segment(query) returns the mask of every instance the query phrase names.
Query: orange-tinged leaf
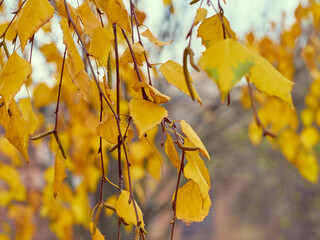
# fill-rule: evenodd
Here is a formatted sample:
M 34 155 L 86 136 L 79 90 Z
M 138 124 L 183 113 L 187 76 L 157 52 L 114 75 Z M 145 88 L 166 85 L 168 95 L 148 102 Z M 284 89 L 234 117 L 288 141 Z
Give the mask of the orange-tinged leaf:
M 183 67 L 178 63 L 171 60 L 170 60 L 160 66 L 159 70 L 165 78 L 168 83 L 172 84 L 181 91 L 187 95 L 190 96 L 190 95 L 185 78 L 183 70 Z M 198 94 L 192 85 L 193 92 L 195 93 L 195 97 L 200 104 L 201 104 L 201 100 Z M 190 75 L 189 78 L 192 83 L 192 79 Z
M 29 164 L 28 152 L 29 136 L 26 121 L 20 116 L 16 115 L 12 115 L 8 124 L 6 128 L 5 136 L 9 141 L 11 144 L 15 146 Z
M 171 138 L 170 134 L 166 133 L 167 139 L 166 137 L 165 147 L 165 151 L 169 158 L 172 164 L 178 169 L 180 168 L 180 159 L 177 151 L 174 145 L 174 143 L 172 137 Z
M 18 14 L 17 23 L 17 32 L 19 36 L 21 45 L 22 52 L 24 48 L 30 38 L 45 24 L 53 17 L 54 11 L 54 7 L 46 0 L 28 0 Z
M 38 125 L 38 122 L 36 117 L 32 109 L 31 101 L 30 98 L 19 99 L 19 106 L 21 110 L 22 114 L 23 117 L 27 124 L 27 129 L 30 135 L 32 135 L 36 129 Z
M 105 2 L 107 1 L 103 0 L 98 0 L 99 4 L 104 11 L 106 12 L 109 19 L 112 23 L 116 23 L 119 27 L 125 30 L 130 33 L 131 33 L 130 19 L 129 18 L 128 13 L 122 0 L 108 0 L 106 4 Z
M 53 184 L 54 197 L 56 198 L 57 195 L 60 190 L 62 183 L 64 179 L 67 175 L 66 174 L 65 166 L 63 161 L 59 156 L 57 153 L 55 160 L 54 177 L 54 186 Z
M 144 54 L 145 50 L 144 49 L 141 45 L 141 44 L 137 42 L 138 43 L 136 43 L 132 45 L 131 46 L 136 59 L 138 65 L 142 66 L 143 65 L 143 61 L 145 61 L 145 57 Z M 123 53 L 123 54 L 120 59 L 120 60 L 122 64 L 133 63 L 133 59 L 129 48 L 127 47 Z
M 198 8 L 197 11 L 194 22 L 194 25 L 198 25 L 197 24 L 205 19 L 207 14 L 207 10 L 203 8 Z
M 143 82 L 136 82 L 133 88 L 135 91 L 139 91 L 141 88 L 148 89 L 150 94 L 154 101 L 154 102 L 159 104 L 164 103 L 170 100 L 172 98 L 170 97 L 165 95 L 160 92 L 155 88 L 147 83 Z
M 203 198 L 198 186 L 199 185 L 190 179 L 185 185 L 178 189 L 178 192 L 176 206 L 176 214 L 177 218 L 181 220 L 187 224 L 194 222 L 201 222 L 208 215 L 211 204 L 211 201 L 209 195 Z
M 95 30 L 98 26 L 101 26 L 101 24 L 98 19 L 94 14 L 91 9 L 88 2 L 85 2 L 77 8 L 77 12 L 80 19 L 83 25 L 84 31 L 87 35 L 92 36 Z
M 236 35 L 235 34 L 230 27 L 230 25 L 226 17 L 223 17 L 224 26 L 226 27 L 226 31 L 224 35 L 223 28 L 223 26 L 221 20 L 220 15 L 217 14 L 213 16 L 204 20 L 199 27 L 197 37 L 201 37 L 202 39 L 202 44 L 207 48 L 208 48 L 213 44 L 218 42 L 222 40 L 226 37 L 227 38 L 229 38 L 228 32 L 231 36 L 231 38 L 236 39 Z
M 117 123 L 115 118 L 113 114 L 106 114 L 96 128 L 99 133 L 100 136 L 107 141 L 112 144 L 116 144 L 118 139 L 119 131 L 118 133 Z
M 240 81 L 241 77 L 249 73 L 250 68 L 252 67 L 254 63 L 253 59 L 252 52 L 243 46 L 235 40 L 231 39 L 226 39 L 211 45 L 203 54 L 199 60 L 199 66 L 206 71 L 209 76 L 215 81 L 221 93 L 222 100 L 224 100 L 228 93 L 236 83 Z
M 160 47 L 170 44 L 173 40 L 166 42 L 161 41 L 156 38 L 151 32 L 148 28 L 147 30 L 146 30 L 140 34 L 145 37 L 149 40 L 149 41 L 153 43 L 157 46 Z
M 181 122 L 180 123 L 182 132 L 186 135 L 188 139 L 195 147 L 199 147 L 200 148 L 199 150 L 202 154 L 208 158 L 208 160 L 211 160 L 209 155 L 208 152 L 200 139 L 196 133 L 192 128 L 185 120 L 181 120 Z
M 122 190 L 120 195 L 115 205 L 116 211 L 118 216 L 123 219 L 126 223 L 131 224 L 137 225 L 137 221 L 135 212 L 133 204 L 133 200 L 130 201 L 130 205 L 129 202 L 130 198 L 130 194 L 128 191 L 124 190 Z M 139 218 L 142 222 L 141 225 L 142 228 L 144 228 L 143 214 L 139 206 L 135 203 L 137 210 Z
M 292 99 L 291 94 L 293 83 L 286 78 L 278 71 L 264 58 L 255 52 L 251 51 L 254 59 L 254 64 L 250 71 L 250 81 L 253 82 L 256 87 L 260 90 L 270 95 L 276 96 L 286 102 L 292 107 L 293 107 Z
M 15 52 L 9 57 L 9 58 L 7 62 L 1 71 L 0 76 L 0 96 L 2 96 L 6 106 L 6 109 L 8 109 L 9 104 L 16 94 L 20 89 L 22 85 L 26 80 L 26 79 L 31 73 L 31 66 L 27 61 L 22 58 Z
M 139 138 L 141 138 L 145 133 L 153 128 L 161 122 L 163 118 L 168 116 L 167 110 L 164 108 L 155 103 L 150 102 L 145 100 L 133 99 L 132 99 L 129 104 L 130 114 L 139 132 Z
M 111 43 L 113 39 L 113 35 L 110 31 L 105 28 L 99 26 L 99 27 L 96 28 L 93 34 L 89 50 L 90 55 L 91 55 L 98 59 L 102 59 L 107 58 L 111 48 Z
M 94 234 L 93 231 L 93 227 L 94 223 L 92 222 L 89 223 L 90 233 L 91 231 L 92 240 L 103 240 L 105 239 L 104 234 L 103 236 L 98 228 L 97 227 Z
M 13 21 L 10 26 L 6 33 L 5 38 L 6 39 L 10 41 L 11 41 L 15 38 L 16 34 L 16 21 Z M 2 35 L 8 26 L 9 24 L 9 22 L 4 23 L 0 24 L 0 36 Z

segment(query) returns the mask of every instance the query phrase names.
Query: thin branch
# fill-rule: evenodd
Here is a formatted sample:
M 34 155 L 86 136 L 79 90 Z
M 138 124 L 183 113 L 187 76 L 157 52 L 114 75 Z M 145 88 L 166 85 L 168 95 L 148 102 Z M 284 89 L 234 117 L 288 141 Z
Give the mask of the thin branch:
M 103 153 L 103 149 L 102 138 L 100 135 L 99 140 L 99 149 L 101 165 L 101 169 L 102 175 L 101 180 L 100 193 L 100 197 L 99 202 L 102 202 L 103 200 L 103 189 L 105 173 L 104 168 Z M 103 105 L 102 96 L 103 95 L 99 94 L 100 98 L 100 122 L 102 121 L 103 115 Z
M 174 230 L 175 226 L 176 214 L 176 210 L 177 200 L 178 192 L 180 181 L 181 175 L 184 167 L 184 163 L 185 151 L 182 151 L 182 154 L 180 166 L 178 177 L 176 188 L 175 194 L 172 206 L 173 212 L 173 219 L 171 223 L 172 223 L 171 240 L 173 240 Z

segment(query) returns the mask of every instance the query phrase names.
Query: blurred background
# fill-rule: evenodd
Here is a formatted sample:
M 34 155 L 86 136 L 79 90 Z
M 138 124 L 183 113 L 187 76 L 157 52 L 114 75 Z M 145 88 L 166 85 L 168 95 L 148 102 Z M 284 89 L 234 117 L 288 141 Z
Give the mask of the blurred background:
M 203 101 L 201 107 L 172 87 L 165 84 L 161 76 L 154 83 L 160 91 L 164 90 L 173 99 L 164 107 L 168 108 L 170 119 L 185 119 L 194 129 L 203 141 L 212 159 L 212 163 L 206 162 L 211 178 L 211 189 L 209 193 L 212 200 L 212 206 L 208 215 L 203 222 L 187 226 L 183 222 L 177 221 L 174 239 L 251 240 L 288 240 L 320 240 L 320 190 L 319 185 L 311 183 L 302 178 L 298 171 L 267 139 L 263 139 L 259 145 L 253 145 L 249 138 L 248 127 L 254 117 L 251 109 L 244 109 L 242 101 L 243 92 L 241 84 L 231 91 L 231 106 L 221 103 L 218 91 L 214 83 L 203 73 L 191 72 L 197 90 Z M 227 4 L 223 4 L 224 12 L 239 40 L 248 44 L 250 37 L 254 36 L 254 42 L 258 49 L 261 43 L 268 39 L 280 44 L 283 30 L 288 29 L 296 22 L 295 11 L 299 4 L 306 5 L 310 1 L 286 0 L 281 1 L 271 0 L 267 1 L 247 0 L 226 0 Z M 0 207 L 0 232 L 8 234 L 11 239 L 27 239 L 28 231 L 19 235 L 15 234 L 24 221 L 30 221 L 36 226 L 30 239 L 58 239 L 52 230 L 48 219 L 41 217 L 41 194 L 47 181 L 42 173 L 46 167 L 52 165 L 52 155 L 46 145 L 49 141 L 45 141 L 30 151 L 33 159 L 31 165 L 21 164 L 18 170 L 27 192 L 27 202 L 34 202 L 35 213 L 30 220 L 24 209 L 12 208 L 8 214 L 8 208 Z M 150 53 L 150 62 L 155 63 L 173 59 L 181 63 L 183 50 L 187 44 L 185 37 L 194 19 L 196 8 L 190 6 L 189 1 L 177 0 L 166 6 L 162 0 L 152 1 L 142 0 L 137 2 L 137 8 L 147 13 L 145 23 L 160 40 L 167 41 L 174 39 L 173 43 L 162 50 L 156 50 L 146 42 L 145 47 Z M 175 188 L 177 174 L 162 150 L 164 158 L 161 164 L 161 181 L 154 181 L 154 191 L 146 196 L 147 200 L 140 205 L 148 232 L 147 239 L 154 240 L 169 239 L 171 228 L 170 222 L 172 218 L 171 198 Z M 305 108 L 304 97 L 308 92 L 312 80 L 302 51 L 309 36 L 314 33 L 313 27 L 307 22 L 303 22 L 302 34 L 295 43 L 293 55 L 295 85 L 293 94 L 295 107 L 298 114 Z M 102 214 L 98 226 L 107 239 L 116 239 L 118 221 L 115 215 Z M 73 239 L 91 239 L 90 234 L 86 228 L 76 224 L 73 228 Z M 205 50 L 195 32 L 192 41 L 192 48 L 195 53 L 196 60 L 201 56 L 201 52 Z M 91 208 L 99 200 L 98 187 L 89 197 Z M 9 163 L 12 157 L 1 152 L 0 146 L 0 158 L 2 163 Z M 123 230 L 123 239 L 133 239 L 133 233 L 127 228 Z M 53 106 L 43 109 L 43 113 L 52 118 Z M 115 190 L 107 186 L 104 190 L 106 196 L 111 196 Z M 113 170 L 109 172 L 109 179 L 117 179 L 117 172 Z M 110 161 L 108 169 L 117 169 L 116 161 Z M 0 195 L 6 185 L 0 181 Z M 318 157 L 320 149 L 319 144 L 314 148 Z M 160 149 L 160 136 L 156 137 L 156 142 Z M 81 181 L 75 177 L 70 182 Z M 0 125 L 0 136 L 4 134 Z M 214 11 L 209 12 L 207 16 L 213 15 Z

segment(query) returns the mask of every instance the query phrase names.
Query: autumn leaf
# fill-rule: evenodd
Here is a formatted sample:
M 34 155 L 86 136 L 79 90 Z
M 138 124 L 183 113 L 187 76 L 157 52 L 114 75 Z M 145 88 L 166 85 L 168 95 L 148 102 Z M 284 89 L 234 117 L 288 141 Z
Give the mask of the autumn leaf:
M 48 1 L 44 0 L 28 0 L 25 4 L 21 10 L 18 15 L 17 22 L 17 32 L 19 36 L 21 45 L 22 52 L 24 48 L 30 38 L 45 24 L 52 18 L 54 13 L 54 9 Z
M 113 114 L 106 114 L 103 118 L 102 120 L 96 128 L 99 133 L 100 136 L 107 141 L 112 144 L 116 144 L 118 140 L 118 135 L 119 135 L 117 126 L 117 122 Z
M 90 55 L 91 55 L 96 58 L 102 60 L 107 58 L 111 48 L 111 43 L 113 39 L 113 35 L 110 31 L 103 27 L 98 26 L 100 27 L 97 27 L 93 33 L 93 34 L 89 50 Z
M 190 97 L 190 93 L 188 89 L 183 70 L 183 67 L 178 63 L 171 60 L 170 60 L 160 66 L 159 70 L 163 75 L 168 83 L 173 85 L 181 91 Z M 200 104 L 202 103 L 200 97 L 192 85 L 193 92 L 195 93 L 195 97 Z M 190 79 L 192 83 L 193 81 L 190 75 L 189 78 Z
M 317 183 L 318 181 L 319 171 L 319 167 L 316 156 L 313 152 L 308 152 L 303 149 L 300 149 L 297 154 L 296 158 L 295 163 L 301 175 L 306 179 L 312 183 Z
M 62 157 L 61 159 L 57 153 L 56 155 L 55 161 L 54 176 L 54 182 L 53 189 L 54 197 L 55 199 L 57 195 L 60 190 L 63 180 L 67 177 L 64 163 L 62 159 Z
M 145 51 L 141 44 L 137 42 L 138 43 L 136 43 L 132 45 L 131 46 L 132 49 L 136 59 L 138 65 L 142 66 L 143 65 L 143 61 L 145 61 L 145 57 L 144 55 Z M 123 53 L 123 54 L 120 59 L 121 63 L 124 64 L 133 63 L 133 60 L 131 52 L 129 48 L 127 47 Z
M 207 14 L 207 10 L 203 8 L 198 8 L 197 11 L 194 21 L 194 25 L 198 25 L 197 24 L 205 19 Z
M 190 179 L 185 185 L 178 189 L 178 192 L 176 204 L 176 214 L 177 218 L 189 225 L 190 223 L 195 222 L 201 222 L 208 215 L 211 204 L 211 201 L 209 195 L 203 198 L 198 186 L 199 185 Z
M 29 164 L 28 149 L 29 139 L 29 135 L 26 122 L 21 116 L 17 115 L 12 115 L 8 124 L 6 128 L 5 136 L 9 141 L 11 144 L 15 146 L 25 159 Z
M 165 151 L 169 158 L 172 164 L 178 169 L 180 168 L 180 159 L 177 151 L 175 147 L 174 148 L 174 143 L 172 137 L 171 138 L 170 134 L 166 133 L 167 139 L 166 137 L 165 147 Z
M 22 58 L 15 52 L 10 56 L 10 57 L 2 69 L 0 75 L 0 96 L 2 96 L 5 103 L 6 109 L 8 109 L 9 104 L 16 94 L 20 89 L 22 85 L 26 80 L 26 79 L 31 73 L 31 66 L 27 61 Z
M 105 239 L 104 234 L 103 236 L 98 228 L 97 227 L 94 234 L 93 231 L 93 227 L 94 223 L 92 222 L 89 223 L 90 233 L 91 231 L 92 240 L 103 240 Z
M 145 100 L 133 99 L 129 102 L 129 104 L 130 114 L 139 132 L 139 138 L 141 138 L 145 133 L 153 128 L 161 122 L 163 118 L 168 116 L 167 110 L 164 108 L 155 103 L 150 102 Z
M 199 60 L 199 66 L 206 71 L 210 78 L 212 78 L 216 83 L 220 91 L 222 100 L 224 100 L 228 93 L 232 88 L 235 84 L 239 82 L 242 76 L 249 73 L 250 68 L 254 65 L 254 62 L 252 54 L 250 51 L 235 40 L 231 39 L 226 39 L 211 45 L 203 54 Z
M 151 32 L 149 29 L 146 29 L 145 31 L 140 34 L 145 37 L 151 42 L 157 46 L 160 47 L 167 45 L 171 43 L 172 43 L 173 40 L 166 42 L 161 41 L 156 38 Z
M 133 87 L 134 90 L 138 92 L 140 90 L 143 88 L 146 89 L 150 90 L 149 91 L 150 96 L 153 98 L 154 102 L 159 104 L 164 103 L 170 100 L 172 98 L 170 97 L 165 95 L 160 92 L 154 87 L 148 84 L 149 83 L 141 82 L 136 82 L 134 86 Z
M 200 25 L 198 29 L 198 32 L 197 37 L 201 37 L 202 41 L 202 43 L 207 49 L 212 45 L 224 39 L 225 38 L 229 38 L 229 34 L 230 34 L 232 39 L 236 39 L 236 35 L 235 34 L 232 30 L 228 21 L 226 17 L 223 16 L 223 22 L 226 29 L 225 30 L 225 34 L 223 30 L 223 25 L 221 21 L 221 15 L 217 14 L 213 16 L 204 20 Z
M 22 114 L 23 117 L 27 124 L 27 129 L 29 134 L 32 135 L 36 129 L 38 125 L 38 122 L 36 117 L 32 109 L 31 100 L 30 98 L 24 98 L 19 100 L 19 106 L 21 110 Z
M 98 19 L 94 14 L 91 9 L 88 2 L 84 2 L 83 4 L 78 7 L 76 11 L 77 11 L 79 17 L 83 25 L 84 31 L 87 35 L 92 36 L 95 30 L 98 26 L 101 26 L 101 24 Z
M 211 160 L 209 155 L 208 152 L 200 139 L 196 133 L 192 128 L 185 120 L 181 120 L 181 122 L 180 123 L 182 132 L 186 135 L 188 139 L 195 147 L 199 147 L 200 148 L 199 150 L 202 154 L 208 158 L 208 160 Z
M 120 195 L 115 205 L 117 215 L 125 221 L 126 223 L 131 224 L 137 225 L 137 220 L 135 210 L 133 205 L 133 201 L 135 200 L 130 199 L 130 193 L 128 191 L 122 190 Z M 144 227 L 143 215 L 140 208 L 137 203 L 135 203 L 139 218 L 140 221 L 142 221 L 141 226 L 143 229 Z M 129 199 L 130 201 L 130 203 L 129 204 Z

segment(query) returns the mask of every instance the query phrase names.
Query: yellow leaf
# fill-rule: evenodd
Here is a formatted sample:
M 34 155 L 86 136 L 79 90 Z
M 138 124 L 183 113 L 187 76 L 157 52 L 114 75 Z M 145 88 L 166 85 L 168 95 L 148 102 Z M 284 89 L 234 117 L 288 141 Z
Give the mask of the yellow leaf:
M 110 205 L 113 206 L 115 206 L 117 200 L 117 196 L 113 195 L 111 195 L 105 202 Z M 107 208 L 105 208 L 105 212 L 106 216 L 111 216 L 114 212 L 114 211 Z
M 63 161 L 57 154 L 55 160 L 54 177 L 54 184 L 53 188 L 54 193 L 54 197 L 55 199 L 57 195 L 60 190 L 62 183 L 64 179 L 67 175 L 66 174 L 65 166 Z
M 236 39 L 236 35 L 235 34 L 230 27 L 230 25 L 226 17 L 223 17 L 224 26 L 226 27 L 225 34 L 224 34 L 223 30 L 223 26 L 221 20 L 220 15 L 217 14 L 213 16 L 204 20 L 199 27 L 197 37 L 201 37 L 202 39 L 202 44 L 207 48 L 225 38 L 229 38 L 228 32 L 230 34 L 232 39 Z
M 186 151 L 186 157 L 188 161 L 188 162 L 184 168 L 184 174 L 187 179 L 191 179 L 196 183 L 197 183 L 202 196 L 204 198 L 207 196 L 210 188 L 210 178 L 208 170 L 205 165 L 204 161 L 199 157 L 199 153 L 196 151 Z M 195 145 L 184 142 L 186 146 L 188 146 L 192 147 Z
M 128 191 L 122 190 L 120 195 L 115 205 L 116 211 L 118 216 L 123 219 L 126 223 L 131 224 L 137 225 L 137 221 L 135 211 L 133 204 L 133 200 L 130 201 L 130 205 L 129 202 L 130 198 L 130 194 Z M 137 204 L 135 201 L 135 203 L 140 221 L 142 221 L 141 226 L 143 229 L 144 227 L 143 215 L 141 211 L 141 210 Z
M 38 125 L 38 122 L 34 113 L 32 109 L 31 102 L 30 98 L 19 99 L 19 106 L 21 110 L 22 114 L 23 117 L 27 124 L 28 133 L 32 135 L 36 129 Z
M 145 61 L 144 51 L 145 53 L 145 51 L 143 47 L 138 42 L 132 45 L 131 46 L 136 59 L 138 65 L 142 66 L 143 65 L 143 61 Z M 120 60 L 122 64 L 133 63 L 133 59 L 129 48 L 127 47 L 123 53 L 123 54 L 120 59 Z
M 319 140 L 319 134 L 317 129 L 311 126 L 304 128 L 300 134 L 300 138 L 302 143 L 305 148 L 309 150 L 317 144 Z
M 166 42 L 161 41 L 156 38 L 151 32 L 148 28 L 147 30 L 146 30 L 140 34 L 145 37 L 151 42 L 155 44 L 155 45 L 160 47 L 170 44 L 173 40 Z
M 5 38 L 6 39 L 10 41 L 12 41 L 16 36 L 16 21 L 13 21 L 10 26 L 6 33 Z M 0 24 L 0 36 L 2 35 L 8 26 L 9 24 L 9 22 L 4 23 Z
M 164 108 L 155 103 L 150 102 L 145 100 L 133 99 L 132 99 L 129 104 L 130 114 L 139 132 L 139 138 L 141 138 L 145 133 L 153 128 L 161 122 L 163 118 L 168 116 L 167 110 Z
M 118 136 L 119 134 L 116 120 L 113 114 L 106 114 L 103 118 L 102 120 L 96 128 L 99 133 L 100 136 L 107 141 L 112 144 L 116 144 L 118 140 Z
M 310 126 L 314 122 L 315 116 L 314 111 L 312 109 L 308 108 L 307 108 L 303 110 L 302 110 L 300 114 L 302 124 L 306 127 L 306 126 Z
M 99 27 L 96 28 L 93 34 L 92 39 L 89 50 L 90 55 L 91 55 L 98 59 L 102 59 L 107 58 L 111 48 L 111 43 L 113 39 L 113 34 L 105 28 L 99 26 Z
M 299 137 L 295 131 L 287 129 L 288 130 L 285 130 L 279 135 L 278 140 L 279 145 L 281 150 L 283 154 L 288 160 L 288 161 L 292 162 L 294 161 L 296 156 L 301 142 L 300 141 Z
M 71 18 L 75 24 L 78 31 L 81 36 L 83 34 L 83 30 L 80 21 L 78 19 L 78 15 L 76 9 L 73 7 L 68 3 L 67 4 L 68 8 L 71 16 Z M 59 3 L 58 8 L 58 12 L 61 16 L 67 19 L 68 19 L 68 15 L 65 7 L 64 0 L 60 0 Z M 69 27 L 73 28 L 72 25 Z
M 2 69 L 0 75 L 0 96 L 2 96 L 5 103 L 6 109 L 8 109 L 9 104 L 16 94 L 20 89 L 22 85 L 26 80 L 26 79 L 31 73 L 31 66 L 27 61 L 22 58 L 15 52 L 9 57 L 9 58 L 7 62 L 3 68 Z
M 75 77 L 74 75 L 73 82 L 77 87 L 80 92 L 81 96 L 88 102 L 89 100 L 89 96 L 90 84 L 89 77 L 87 73 L 83 68 Z
M 17 32 L 19 36 L 21 45 L 22 52 L 24 48 L 30 38 L 45 24 L 52 18 L 55 10 L 47 0 L 28 0 L 18 14 L 17 23 Z
M 244 47 L 239 43 L 235 40 L 231 39 L 226 39 L 211 45 L 203 54 L 199 60 L 199 64 L 201 68 L 205 70 L 210 77 L 215 81 L 221 93 L 222 100 L 224 100 L 228 93 L 236 83 L 240 81 L 241 77 L 248 73 L 250 69 L 254 64 L 253 57 L 251 51 Z
M 160 92 L 155 88 L 147 83 L 143 82 L 136 82 L 133 88 L 137 93 L 141 88 L 148 89 L 150 94 L 154 101 L 154 102 L 159 104 L 164 103 L 170 100 L 172 98 L 170 97 L 165 95 Z
M 5 136 L 9 141 L 11 144 L 15 146 L 25 159 L 29 164 L 28 152 L 29 134 L 28 135 L 27 125 L 26 121 L 20 116 L 14 115 L 12 115 L 8 124 L 6 128 Z
M 301 149 L 300 150 L 297 155 L 297 157 L 295 163 L 301 175 L 306 179 L 312 183 L 318 183 L 319 167 L 316 156 L 315 155 L 313 152 L 306 152 L 305 150 Z
M 131 31 L 130 20 L 126 9 L 124 4 L 122 0 L 107 0 L 109 1 L 102 0 L 98 0 L 99 4 L 103 10 L 104 11 L 106 12 L 109 19 L 112 23 L 116 23 L 119 27 L 125 30 L 130 33 L 131 33 Z
M 80 19 L 83 25 L 84 29 L 84 31 L 87 35 L 92 36 L 95 30 L 98 26 L 101 26 L 101 24 L 97 18 L 92 11 L 90 7 L 88 2 L 85 2 L 77 8 L 77 12 Z
M 185 78 L 183 70 L 183 67 L 178 63 L 171 60 L 170 60 L 160 66 L 159 70 L 163 75 L 168 83 L 172 84 L 181 91 L 187 95 L 190 96 L 190 95 Z M 198 94 L 192 85 L 193 92 L 195 93 L 195 97 L 200 104 L 201 104 L 201 100 Z M 191 76 L 188 76 L 192 83 L 193 82 Z
M 250 122 L 249 129 L 249 137 L 251 141 L 254 145 L 258 145 L 261 142 L 262 138 L 262 131 L 260 127 L 259 129 L 259 125 L 258 127 L 255 121 L 251 123 Z
M 293 108 L 293 105 L 291 95 L 291 90 L 294 83 L 287 79 L 278 71 L 264 58 L 255 52 L 251 51 L 254 59 L 254 65 L 250 71 L 250 81 L 253 82 L 256 87 L 260 90 L 270 95 L 276 96 L 286 102 Z
M 103 236 L 97 227 L 94 234 L 93 231 L 93 227 L 94 223 L 92 222 L 90 222 L 89 225 L 90 230 L 92 238 L 92 240 L 103 240 L 105 239 L 104 234 Z
M 202 196 L 198 186 L 194 181 L 190 180 L 185 185 L 178 189 L 178 192 L 176 206 L 176 214 L 177 218 L 181 220 L 187 224 L 194 222 L 201 222 L 208 215 L 211 204 L 211 200 L 208 194 L 204 199 Z
M 196 133 L 189 124 L 184 121 L 186 120 L 182 120 L 180 123 L 182 132 L 186 135 L 188 139 L 195 147 L 199 147 L 200 148 L 199 150 L 202 154 L 208 158 L 208 160 L 211 160 L 209 155 L 205 147 L 200 139 Z
M 52 89 L 48 87 L 48 85 L 44 83 L 39 83 L 35 88 L 33 93 L 33 97 L 34 105 L 36 108 L 40 108 L 45 106 L 57 99 L 53 99 L 53 91 Z
M 172 137 L 171 138 L 170 134 L 166 133 L 167 139 L 166 137 L 165 147 L 165 151 L 169 158 L 172 164 L 178 169 L 180 168 L 180 159 L 177 151 L 174 145 L 174 143 Z
M 194 22 L 194 25 L 198 25 L 197 24 L 205 19 L 207 14 L 207 10 L 203 8 L 198 8 L 197 11 Z

